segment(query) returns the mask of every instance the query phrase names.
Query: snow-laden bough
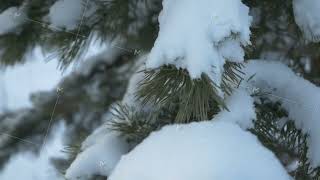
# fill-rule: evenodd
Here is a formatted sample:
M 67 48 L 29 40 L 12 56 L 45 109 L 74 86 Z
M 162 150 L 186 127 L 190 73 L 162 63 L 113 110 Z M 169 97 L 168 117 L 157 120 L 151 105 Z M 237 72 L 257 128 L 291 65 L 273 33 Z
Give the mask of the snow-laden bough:
M 310 135 L 308 142 L 310 148 L 308 155 L 311 161 L 311 165 L 314 167 L 320 166 L 320 101 L 320 88 L 306 80 L 298 76 L 287 66 L 279 62 L 257 60 L 253 60 L 248 62 L 244 71 L 246 74 L 246 80 L 251 76 L 253 77 L 248 84 L 261 89 L 263 92 L 270 92 L 269 96 L 272 100 L 281 102 L 283 106 L 288 112 L 289 118 L 295 121 L 295 125 L 306 133 Z
M 163 65 L 173 64 L 178 68 L 182 68 L 187 69 L 192 78 L 200 78 L 203 73 L 207 74 L 217 85 L 220 85 L 222 74 L 224 70 L 223 66 L 226 60 L 236 62 L 242 62 L 244 59 L 244 53 L 243 46 L 250 44 L 250 27 L 252 18 L 249 14 L 249 8 L 239 0 L 196 0 L 181 0 L 177 1 L 167 0 L 163 0 L 163 9 L 159 16 L 159 20 L 160 28 L 158 36 L 146 63 L 147 68 L 157 68 Z
M 233 123 L 213 121 L 206 122 L 200 122 L 183 125 L 170 125 L 163 128 L 159 131 L 153 133 L 128 154 L 123 156 L 110 177 L 109 180 L 192 180 L 196 179 L 207 180 L 219 179 L 220 180 L 232 180 L 236 179 L 243 180 L 268 180 L 272 179 L 279 180 L 288 180 L 290 179 L 285 170 L 273 153 L 261 145 L 256 137 L 240 128 L 239 126 Z

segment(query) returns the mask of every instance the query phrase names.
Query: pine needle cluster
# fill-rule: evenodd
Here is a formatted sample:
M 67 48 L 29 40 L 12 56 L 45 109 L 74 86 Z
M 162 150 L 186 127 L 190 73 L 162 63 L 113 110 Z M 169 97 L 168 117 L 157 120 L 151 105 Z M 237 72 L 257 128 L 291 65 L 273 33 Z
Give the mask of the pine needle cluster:
M 225 93 L 229 95 L 232 93 L 232 87 L 240 83 L 242 71 L 241 70 L 242 64 L 228 62 L 225 66 L 225 71 L 223 75 L 221 87 L 211 80 L 207 74 L 202 74 L 200 79 L 191 79 L 187 70 L 179 68 L 179 69 L 172 65 L 166 65 L 157 69 L 147 70 L 144 71 L 145 75 L 144 79 L 139 83 L 139 90 L 137 94 L 138 99 L 145 105 L 148 104 L 155 104 L 158 108 L 167 107 L 178 107 L 177 113 L 175 118 L 175 122 L 180 123 L 187 123 L 193 121 L 210 120 L 216 112 L 223 108 L 227 109 L 223 99 L 220 94 L 221 90 Z
M 144 139 L 152 132 L 160 129 L 164 126 L 173 123 L 170 116 L 169 118 L 170 113 L 168 113 L 163 109 L 159 111 L 151 112 L 142 111 L 130 106 L 119 103 L 112 107 L 112 117 L 107 123 L 111 130 L 118 132 L 120 132 L 122 137 L 130 144 L 134 146 L 140 143 Z
M 308 156 L 308 141 L 307 143 L 308 134 L 303 132 L 295 126 L 294 121 L 288 119 L 288 115 L 286 111 L 281 107 L 281 103 L 278 102 L 274 103 L 268 100 L 267 98 L 261 97 L 260 102 L 255 104 L 256 108 L 257 116 L 254 127 L 251 131 L 257 136 L 262 144 L 276 154 L 276 155 L 282 163 L 287 169 L 288 173 L 296 180 L 320 180 L 320 168 L 313 168 L 310 163 Z

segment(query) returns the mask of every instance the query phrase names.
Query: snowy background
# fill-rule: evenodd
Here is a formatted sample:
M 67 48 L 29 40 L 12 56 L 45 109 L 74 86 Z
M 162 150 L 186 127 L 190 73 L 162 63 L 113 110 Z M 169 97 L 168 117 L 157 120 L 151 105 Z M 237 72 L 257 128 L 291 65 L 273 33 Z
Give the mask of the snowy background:
M 0 112 L 11 111 L 32 106 L 30 99 L 31 94 L 40 91 L 46 91 L 54 88 L 62 77 L 70 71 L 66 71 L 64 74 L 57 68 L 58 64 L 55 59 L 48 62 L 41 61 L 45 58 L 38 50 L 33 55 L 35 60 L 21 65 L 14 66 L 0 72 Z M 19 180 L 23 179 L 30 180 L 57 179 L 56 170 L 50 163 L 50 158 L 63 156 L 62 150 L 63 146 L 63 135 L 66 127 L 65 124 L 60 124 L 55 127 L 55 133 L 52 139 L 50 139 L 46 146 L 40 154 L 40 157 L 28 152 L 23 152 L 12 157 L 6 165 L 2 172 L 0 172 L 0 179 L 4 179 Z M 16 173 L 18 169 L 20 173 Z
M 39 48 L 36 48 L 30 56 L 30 59 L 34 59 L 34 61 L 29 61 L 24 64 L 20 64 L 0 70 L 0 114 L 6 112 L 32 107 L 32 103 L 30 99 L 33 93 L 50 91 L 59 87 L 58 84 L 62 79 L 74 71 L 83 71 L 76 66 L 70 65 L 67 69 L 63 71 L 59 69 L 59 65 L 57 59 L 52 59 L 48 61 Z M 24 179 L 28 180 L 59 179 L 63 179 L 61 175 L 51 163 L 51 158 L 63 158 L 67 155 L 61 151 L 66 147 L 63 140 L 66 128 L 68 127 L 63 123 L 59 123 L 50 129 L 47 142 L 38 156 L 30 152 L 24 152 L 13 155 L 0 173 L 0 179 L 11 180 L 19 180 Z M 100 53 L 106 49 L 106 45 L 102 45 L 96 41 L 90 45 L 90 47 L 84 57 L 87 58 L 93 57 Z M 88 66 L 91 63 L 85 61 Z M 16 172 L 18 168 L 19 173 Z
M 19 64 L 15 66 L 6 68 L 5 70 L 0 70 L 0 99 L 2 100 L 0 103 L 0 111 L 10 110 L 11 111 L 31 106 L 30 97 L 31 94 L 39 91 L 43 91 L 50 90 L 56 86 L 61 78 L 69 72 L 64 73 L 57 68 L 58 66 L 57 60 L 54 59 L 50 61 L 46 62 L 44 60 L 45 58 L 38 49 L 34 53 L 30 59 L 36 59 L 33 61 L 29 61 L 24 64 Z

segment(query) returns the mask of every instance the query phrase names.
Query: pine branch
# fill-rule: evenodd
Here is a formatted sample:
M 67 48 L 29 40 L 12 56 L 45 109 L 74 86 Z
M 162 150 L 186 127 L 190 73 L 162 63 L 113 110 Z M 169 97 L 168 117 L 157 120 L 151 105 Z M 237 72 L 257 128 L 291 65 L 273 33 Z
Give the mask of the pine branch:
M 0 35 L 0 45 L 1 49 L 0 56 L 0 65 L 13 65 L 20 62 L 20 63 L 25 61 L 26 59 L 26 54 L 32 50 L 37 44 L 37 42 L 41 41 L 41 37 L 34 33 L 35 31 L 39 31 L 41 27 L 28 23 L 23 26 L 21 32 L 17 34 L 15 33 L 11 33 L 4 35 Z
M 0 4 L 0 13 L 4 11 L 5 10 L 10 7 L 17 6 L 17 7 L 23 4 L 25 2 L 21 0 L 2 0 Z
M 183 69 L 178 69 L 172 65 L 167 65 L 158 69 L 152 70 L 145 70 L 145 78 L 140 83 L 140 88 L 137 95 L 138 99 L 142 101 L 143 104 L 154 104 L 160 108 L 163 107 L 173 107 L 178 106 L 178 111 L 175 120 L 179 123 L 186 123 L 192 121 L 208 120 L 212 118 L 215 113 L 219 110 L 219 106 L 227 109 L 223 99 L 218 94 L 219 89 L 220 87 L 211 80 L 206 74 L 202 74 L 201 79 L 191 79 L 187 71 Z M 232 87 L 236 87 L 240 82 L 242 73 L 241 70 L 242 65 L 238 63 L 233 63 L 229 62 L 225 64 L 225 71 L 223 75 L 221 88 L 225 93 L 230 95 L 232 92 Z
M 294 121 L 287 119 L 288 115 L 286 111 L 282 108 L 280 102 L 274 103 L 270 102 L 268 99 L 261 97 L 260 99 L 261 103 L 256 103 L 257 115 L 257 119 L 254 127 L 251 131 L 256 134 L 259 139 L 265 146 L 276 154 L 281 161 L 284 166 L 286 166 L 288 171 L 295 180 L 319 180 L 320 176 L 320 167 L 314 168 L 310 165 L 310 161 L 307 155 L 308 153 L 308 145 L 307 141 L 308 135 L 304 133 L 300 130 L 295 127 Z M 296 163 L 297 163 L 297 167 L 289 167 Z
M 239 63 L 231 62 L 227 61 L 224 66 L 224 72 L 222 78 L 221 88 L 227 95 L 231 95 L 232 93 L 233 87 L 237 87 L 243 79 L 242 75 L 244 75 L 244 74 L 241 69 L 245 66 L 241 63 Z
M 169 114 L 160 111 L 152 112 L 145 112 L 129 106 L 118 103 L 111 109 L 113 115 L 112 119 L 107 123 L 110 127 L 110 129 L 121 133 L 121 134 L 127 141 L 129 143 L 133 145 L 137 145 L 144 139 L 152 132 L 158 130 L 165 125 L 173 123 L 170 119 L 171 118 L 166 116 Z
M 130 46 L 133 48 L 139 48 L 148 50 L 152 47 L 158 30 L 157 21 L 153 21 L 158 15 L 161 9 L 162 0 L 134 0 L 130 1 L 124 0 L 94 0 L 94 2 L 98 8 L 95 13 L 94 17 L 89 19 L 92 21 L 92 26 L 100 37 L 104 40 L 118 38 L 120 37 L 126 41 L 128 46 Z
M 174 66 L 164 66 L 159 69 L 155 70 L 146 70 L 144 80 L 140 82 L 139 89 L 137 96 L 139 100 L 141 100 L 144 105 L 149 104 L 147 103 L 154 104 L 159 108 L 166 107 L 175 107 L 176 103 L 179 108 L 175 120 L 179 123 L 184 123 L 188 122 L 192 120 L 208 120 L 209 117 L 208 112 L 210 112 L 211 108 L 215 107 L 219 104 L 224 105 L 222 98 L 217 93 L 218 89 L 217 85 L 212 82 L 209 77 L 204 74 L 202 75 L 201 79 L 191 79 L 187 71 L 183 69 L 178 69 Z

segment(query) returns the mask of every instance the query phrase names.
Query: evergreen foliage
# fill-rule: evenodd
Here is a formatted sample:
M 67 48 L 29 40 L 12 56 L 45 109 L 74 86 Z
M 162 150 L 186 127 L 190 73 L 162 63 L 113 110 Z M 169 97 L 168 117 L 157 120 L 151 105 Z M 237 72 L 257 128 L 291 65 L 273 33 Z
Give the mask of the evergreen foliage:
M 104 113 L 113 112 L 112 118 L 108 122 L 111 130 L 117 131 L 133 146 L 137 145 L 151 133 L 168 124 L 210 120 L 223 109 L 228 109 L 221 94 L 231 95 L 233 89 L 238 87 L 242 79 L 243 73 L 241 69 L 243 65 L 239 63 L 227 62 L 224 66 L 224 72 L 221 85 L 217 85 L 204 73 L 200 79 L 191 79 L 186 69 L 179 69 L 172 65 L 166 65 L 156 69 L 144 69 L 144 79 L 140 82 L 136 98 L 145 107 L 152 107 L 153 111 L 146 111 L 139 107 L 132 107 L 119 103 L 109 110 L 110 104 L 120 100 L 125 92 L 128 80 L 134 71 L 130 68 L 136 60 L 135 55 L 122 53 L 110 64 L 100 62 L 93 67 L 88 75 L 71 75 L 64 80 L 62 84 L 66 92 L 54 118 L 56 120 L 62 118 L 75 126 L 71 136 L 70 143 L 81 131 L 87 134 L 100 124 Z M 27 54 L 40 45 L 47 54 L 51 54 L 49 60 L 54 57 L 58 57 L 62 70 L 75 61 L 81 62 L 91 42 L 95 39 L 101 39 L 102 43 L 115 42 L 120 39 L 122 44 L 129 49 L 150 50 L 158 33 L 158 27 L 156 19 L 161 9 L 161 0 L 92 0 L 97 7 L 93 16 L 86 18 L 78 37 L 76 29 L 69 33 L 51 28 L 45 21 L 43 25 L 28 20 L 21 26 L 17 32 L 0 35 L 0 66 L 6 67 L 29 61 Z M 294 70 L 313 82 L 319 83 L 320 68 L 320 58 L 319 43 L 305 43 L 304 38 L 294 21 L 294 16 L 292 10 L 292 0 L 279 1 L 275 0 L 243 0 L 249 7 L 258 11 L 259 17 L 252 28 L 252 45 L 246 52 L 246 59 L 260 58 L 268 52 L 282 52 L 280 59 L 291 66 Z M 295 180 L 320 180 L 320 167 L 316 168 L 311 167 L 307 152 L 308 148 L 307 139 L 308 135 L 297 128 L 293 122 L 289 120 L 287 112 L 282 108 L 281 103 L 272 103 L 266 96 L 259 94 L 252 94 L 255 98 L 260 99 L 255 101 L 257 116 L 254 126 L 251 130 L 267 148 L 273 151 Z M 29 109 L 19 117 L 25 124 L 16 125 L 11 132 L 21 137 L 30 137 L 38 142 L 45 125 L 43 120 L 49 119 L 49 115 L 55 101 L 55 93 L 51 92 L 43 97 L 38 95 L 38 102 L 34 102 L 34 108 Z M 29 18 L 35 21 L 43 22 L 55 0 L 30 0 L 26 1 L 12 0 L 3 0 L 0 4 L 0 13 L 9 7 L 25 5 L 24 9 Z M 22 149 L 16 141 L 11 140 L 3 143 L 0 147 L 5 151 L 0 157 L 0 165 L 10 158 L 10 152 L 14 149 Z M 101 101 L 97 102 L 85 89 L 95 83 L 98 83 L 99 96 Z M 306 72 L 301 58 L 307 56 L 314 60 L 311 72 Z M 70 161 L 78 154 L 80 145 L 74 144 L 67 148 L 66 152 L 73 155 Z M 22 112 L 18 111 L 0 115 L 0 121 L 10 118 L 17 118 Z M 139 11 L 140 2 L 144 4 L 146 13 L 143 17 L 134 11 Z M 86 118 L 92 123 L 90 127 L 85 127 Z M 79 122 L 76 117 L 79 113 L 84 116 Z M 299 164 L 294 169 L 288 168 L 295 163 Z M 265 37 L 271 34 L 275 37 L 271 40 Z M 7 127 L 0 123 L 0 130 Z M 136 27 L 134 23 L 140 23 L 142 27 Z
M 178 123 L 185 123 L 193 121 L 207 120 L 212 118 L 215 113 L 221 108 L 227 109 L 223 99 L 219 94 L 221 90 L 229 96 L 232 92 L 232 88 L 238 85 L 242 79 L 241 74 L 242 74 L 241 69 L 242 65 L 239 63 L 227 62 L 225 65 L 225 72 L 224 72 L 221 86 L 214 83 L 206 74 L 202 74 L 201 79 L 191 79 L 188 73 L 185 69 L 178 69 L 172 65 L 167 65 L 158 69 L 146 70 L 144 71 L 145 75 L 144 79 L 140 82 L 137 97 L 144 105 L 153 104 L 159 108 L 168 107 L 170 109 L 178 107 L 178 111 L 174 120 Z
M 185 123 L 194 120 L 206 120 L 210 117 L 212 117 L 212 113 L 209 113 L 210 109 L 219 104 L 224 105 L 222 98 L 218 94 L 218 86 L 211 81 L 207 75 L 203 74 L 201 78 L 194 80 L 190 78 L 187 71 L 182 69 L 178 69 L 173 66 L 166 66 L 159 69 L 159 71 L 155 70 L 145 71 L 145 79 L 141 82 L 138 97 L 145 105 L 150 103 L 154 104 L 160 108 L 165 107 L 169 107 L 169 108 L 178 106 L 178 111 L 176 117 L 176 122 L 181 123 Z
M 307 140 L 308 134 L 303 133 L 301 130 L 297 129 L 293 121 L 289 120 L 287 112 L 281 107 L 281 102 L 273 103 L 265 97 L 260 97 L 260 103 L 256 103 L 257 115 L 257 119 L 254 128 L 251 130 L 267 148 L 273 151 L 278 157 L 291 175 L 295 180 L 318 180 L 320 177 L 320 168 L 312 168 L 309 161 L 308 154 L 308 145 Z
M 112 108 L 113 114 L 112 119 L 106 123 L 110 126 L 110 129 L 120 133 L 130 144 L 134 146 L 140 143 L 144 139 L 152 132 L 161 129 L 165 125 L 174 123 L 168 115 L 169 114 L 165 110 L 161 110 L 154 112 L 148 112 L 140 111 L 133 107 L 119 103 Z

